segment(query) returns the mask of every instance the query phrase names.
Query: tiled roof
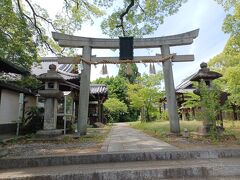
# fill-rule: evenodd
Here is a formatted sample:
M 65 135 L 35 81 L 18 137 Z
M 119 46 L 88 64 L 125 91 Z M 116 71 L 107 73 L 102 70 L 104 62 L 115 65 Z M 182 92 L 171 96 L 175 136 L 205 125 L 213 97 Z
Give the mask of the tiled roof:
M 57 69 L 57 71 L 65 80 L 78 79 L 79 79 L 79 75 L 77 74 L 76 74 L 65 72 L 61 70 Z
M 43 61 L 39 64 L 36 65 L 32 67 L 32 74 L 37 75 L 43 74 L 48 72 L 47 71 L 49 70 L 49 65 L 51 64 L 55 64 L 57 67 L 57 72 L 66 80 L 75 79 L 79 79 L 79 75 L 77 74 L 71 73 L 72 69 L 73 69 L 72 64 L 58 64 L 57 60 L 53 59 L 52 61 L 48 60 L 49 61 Z
M 108 89 L 106 85 L 102 84 L 90 84 L 90 94 L 95 95 L 99 95 L 100 94 L 104 95 L 108 94 Z
M 24 74 L 29 74 L 30 72 L 24 68 L 19 66 L 15 64 L 9 60 L 4 60 L 0 58 L 0 71 L 2 71 L 7 73 L 11 72 L 9 73 Z
M 45 60 L 47 61 L 42 60 L 41 64 L 32 68 L 32 74 L 39 75 L 47 72 L 48 68 L 48 67 L 50 64 L 54 64 L 57 66 L 57 70 L 58 74 L 62 76 L 65 80 L 69 81 L 70 83 L 68 83 L 69 87 L 72 86 L 72 88 L 77 89 L 79 89 L 79 74 L 77 74 L 71 73 L 71 72 L 73 68 L 71 64 L 58 64 L 57 60 L 55 59 L 51 59 L 53 60 Z M 108 89 L 106 85 L 102 84 L 90 84 L 90 94 L 94 96 L 97 95 L 107 95 L 108 93 Z M 73 84 L 70 84 L 71 82 Z
M 14 82 L 4 81 L 6 80 L 0 80 L 0 89 L 3 88 L 3 89 L 7 89 L 17 92 L 19 92 L 27 94 L 33 94 L 33 93 L 30 89 L 24 88 L 18 85 Z
M 195 73 L 191 75 L 183 80 L 176 88 L 176 92 L 180 93 L 193 92 L 193 90 L 196 89 L 192 87 L 193 84 L 194 83 L 189 80 L 197 73 Z

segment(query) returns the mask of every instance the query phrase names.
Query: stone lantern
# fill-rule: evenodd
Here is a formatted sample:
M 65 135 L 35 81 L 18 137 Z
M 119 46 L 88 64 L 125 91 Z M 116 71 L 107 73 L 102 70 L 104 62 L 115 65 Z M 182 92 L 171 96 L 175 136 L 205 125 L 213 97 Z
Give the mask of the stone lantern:
M 212 81 L 215 79 L 217 79 L 223 76 L 219 73 L 212 71 L 207 67 L 207 63 L 204 63 L 204 62 L 200 64 L 200 68 L 202 68 L 189 80 L 192 81 L 196 81 L 200 84 L 201 81 L 204 81 L 207 87 L 208 87 L 210 91 L 212 87 Z M 202 126 L 198 129 L 200 133 L 205 134 L 207 134 L 209 131 L 211 126 L 212 126 L 206 118 L 203 122 L 203 126 Z M 195 94 L 200 95 L 200 90 L 198 89 L 194 91 Z M 204 107 L 202 107 L 203 109 L 204 111 Z
M 50 65 L 49 66 L 49 70 L 45 73 L 40 75 L 38 79 L 44 82 L 45 86 L 44 90 L 39 90 L 38 92 L 40 96 L 45 98 L 45 102 L 44 107 L 45 111 L 44 112 L 44 123 L 43 130 L 38 132 L 37 134 L 46 135 L 57 135 L 62 133 L 62 130 L 58 130 L 56 129 L 57 119 L 57 108 L 58 102 L 57 100 L 62 97 L 63 97 L 63 92 L 59 90 L 59 84 L 64 81 L 63 77 L 58 74 L 56 70 L 56 65 L 52 64 Z
M 217 79 L 223 76 L 219 73 L 212 71 L 207 67 L 207 63 L 204 63 L 204 62 L 200 64 L 200 68 L 202 68 L 189 80 L 192 81 L 196 81 L 200 83 L 202 79 L 204 81 L 209 88 L 211 88 L 212 82 L 212 80 Z

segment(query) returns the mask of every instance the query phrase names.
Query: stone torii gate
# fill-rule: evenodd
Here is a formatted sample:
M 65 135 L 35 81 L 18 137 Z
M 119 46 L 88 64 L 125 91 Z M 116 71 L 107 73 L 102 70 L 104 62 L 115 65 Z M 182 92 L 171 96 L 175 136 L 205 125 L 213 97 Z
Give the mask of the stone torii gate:
M 130 60 L 134 63 L 138 60 L 138 62 L 142 62 L 143 59 L 154 60 L 158 59 L 159 61 L 151 61 L 154 62 L 160 62 L 160 58 L 162 58 L 162 62 L 164 78 L 167 101 L 167 105 L 170 122 L 170 129 L 171 133 L 180 133 L 180 128 L 178 115 L 177 110 L 176 98 L 175 91 L 172 68 L 172 62 L 194 61 L 194 55 L 176 55 L 171 58 L 163 58 L 166 57 L 170 57 L 170 47 L 175 46 L 189 45 L 193 43 L 193 39 L 197 37 L 200 29 L 197 29 L 192 31 L 176 35 L 160 37 L 150 38 L 135 38 L 133 41 L 133 48 L 154 48 L 159 47 L 161 50 L 161 55 L 153 56 L 148 56 L 134 57 L 134 60 Z M 96 49 L 119 49 L 119 39 L 112 39 L 92 38 L 82 37 L 53 32 L 53 39 L 62 47 L 79 48 L 83 48 L 82 55 L 82 59 L 86 60 L 89 62 L 96 63 L 104 59 L 111 60 L 119 60 L 119 57 L 97 57 L 91 55 L 91 50 L 95 48 Z M 83 65 L 83 69 L 81 74 L 80 85 L 79 103 L 78 118 L 78 123 L 77 127 L 79 135 L 85 135 L 87 131 L 88 106 L 89 100 L 89 90 L 90 78 L 91 64 L 86 62 L 87 61 L 82 61 Z M 80 62 L 80 58 L 78 59 L 71 57 L 62 57 L 58 59 L 59 63 L 66 64 L 76 64 Z M 106 60 L 104 64 L 107 62 Z

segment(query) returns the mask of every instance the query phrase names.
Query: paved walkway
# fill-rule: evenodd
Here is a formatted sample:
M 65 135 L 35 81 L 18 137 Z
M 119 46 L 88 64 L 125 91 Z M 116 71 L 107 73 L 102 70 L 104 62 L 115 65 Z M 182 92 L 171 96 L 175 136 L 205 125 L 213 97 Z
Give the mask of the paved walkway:
M 141 152 L 156 151 L 170 149 L 175 149 L 177 148 L 169 144 L 158 139 L 152 137 L 138 130 L 129 127 L 127 123 L 117 123 L 115 124 L 114 124 L 106 140 L 105 141 L 101 150 L 103 152 Z

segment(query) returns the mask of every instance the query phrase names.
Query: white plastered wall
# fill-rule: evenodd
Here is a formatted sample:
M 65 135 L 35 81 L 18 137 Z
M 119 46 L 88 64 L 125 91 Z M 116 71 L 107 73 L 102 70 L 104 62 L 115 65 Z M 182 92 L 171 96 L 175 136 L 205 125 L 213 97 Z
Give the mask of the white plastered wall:
M 5 124 L 16 123 L 17 119 L 18 121 L 19 102 L 19 94 L 20 93 L 9 90 L 3 89 L 2 88 L 1 92 L 0 113 L 0 124 Z

